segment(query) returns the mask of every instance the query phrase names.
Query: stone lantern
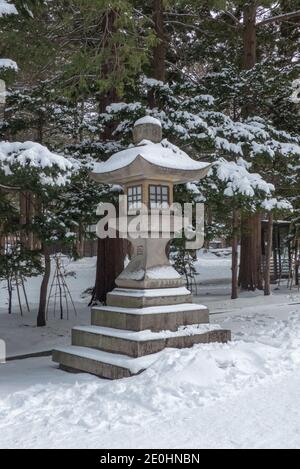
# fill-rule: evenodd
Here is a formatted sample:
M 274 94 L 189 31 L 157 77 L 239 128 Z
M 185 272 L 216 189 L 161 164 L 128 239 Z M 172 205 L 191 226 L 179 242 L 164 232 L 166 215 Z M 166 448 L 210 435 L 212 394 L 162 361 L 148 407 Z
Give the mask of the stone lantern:
M 71 371 L 85 371 L 102 377 L 114 379 L 131 376 L 144 370 L 159 358 L 159 353 L 166 347 L 181 348 L 190 347 L 195 344 L 213 342 L 228 342 L 231 332 L 209 324 L 209 312 L 206 306 L 193 303 L 191 292 L 185 288 L 183 279 L 171 265 L 166 255 L 166 246 L 176 231 L 177 214 L 169 210 L 173 203 L 173 186 L 201 179 L 207 175 L 210 165 L 206 163 L 195 161 L 166 140 L 162 140 L 162 129 L 160 121 L 148 116 L 137 121 L 133 130 L 134 146 L 114 155 L 106 162 L 97 164 L 91 176 L 97 183 L 121 184 L 127 197 L 126 218 L 129 224 L 133 216 L 139 215 L 141 220 L 145 217 L 145 223 L 138 233 L 127 237 L 133 245 L 132 260 L 116 280 L 117 287 L 107 295 L 107 306 L 92 307 L 92 327 L 75 327 L 72 332 L 72 346 L 59 348 L 54 351 L 53 360 L 59 363 L 62 368 Z M 165 213 L 169 213 L 169 222 L 165 227 L 164 218 Z

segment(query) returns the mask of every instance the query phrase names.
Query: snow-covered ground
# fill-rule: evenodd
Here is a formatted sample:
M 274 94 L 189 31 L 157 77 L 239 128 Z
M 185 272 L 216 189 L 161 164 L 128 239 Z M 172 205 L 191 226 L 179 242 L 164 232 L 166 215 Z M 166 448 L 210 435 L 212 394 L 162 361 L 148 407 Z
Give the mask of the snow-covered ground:
M 289 291 L 284 284 L 269 298 L 264 298 L 261 293 L 244 294 L 236 301 L 228 300 L 230 267 L 230 258 L 206 254 L 199 257 L 200 272 L 197 301 L 210 305 L 212 322 L 233 330 L 233 342 L 225 345 L 218 344 L 200 345 L 184 350 L 165 350 L 151 367 L 139 376 L 112 382 L 82 374 L 73 375 L 60 371 L 47 357 L 15 361 L 0 366 L 0 447 L 8 448 L 58 448 L 148 448 L 300 448 L 300 294 L 297 290 Z M 94 260 L 83 260 L 82 267 L 76 267 L 79 274 L 73 288 L 90 286 L 90 278 L 85 286 L 83 278 L 90 272 Z M 47 346 L 59 339 L 54 335 L 49 335 L 52 325 L 45 330 Z M 53 320 L 58 332 L 71 328 L 71 322 L 65 321 L 62 328 L 58 320 Z M 82 311 L 88 311 L 80 296 L 77 291 L 76 303 L 82 306 Z M 6 314 L 0 314 L 0 327 Z M 29 339 L 35 334 L 36 329 L 32 328 Z M 22 329 L 19 315 L 16 324 Z
M 25 306 L 23 308 L 23 318 L 20 314 L 16 293 L 14 291 L 13 311 L 13 315 L 8 315 L 7 296 L 5 282 L 0 282 L 0 339 L 5 340 L 7 349 L 7 356 L 13 356 L 37 352 L 51 350 L 58 345 L 64 345 L 70 343 L 70 336 L 71 328 L 75 325 L 86 325 L 90 324 L 90 309 L 88 306 L 90 295 L 81 295 L 88 289 L 92 287 L 95 280 L 96 258 L 86 258 L 78 261 L 69 263 L 65 260 L 65 265 L 67 272 L 75 274 L 74 276 L 67 276 L 66 279 L 76 310 L 76 315 L 69 300 L 69 320 L 66 319 L 66 311 L 65 302 L 63 303 L 65 319 L 61 320 L 57 299 L 55 315 L 54 314 L 55 288 L 53 291 L 53 296 L 49 304 L 48 323 L 46 328 L 36 328 L 37 306 L 37 300 L 41 283 L 41 277 L 32 278 L 27 280 L 26 287 L 30 309 L 30 313 L 28 313 Z M 54 263 L 52 263 L 52 276 L 54 273 Z M 53 282 L 51 277 L 50 285 Z

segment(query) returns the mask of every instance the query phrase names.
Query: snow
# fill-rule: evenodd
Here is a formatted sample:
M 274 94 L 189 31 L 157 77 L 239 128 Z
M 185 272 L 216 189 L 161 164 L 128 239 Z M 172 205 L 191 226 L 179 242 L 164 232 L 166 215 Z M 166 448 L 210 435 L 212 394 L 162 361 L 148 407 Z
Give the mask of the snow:
M 142 269 L 138 271 L 129 271 L 127 270 L 120 274 L 119 279 L 128 279 L 139 280 L 144 278 L 145 275 L 147 279 L 178 279 L 182 276 L 171 266 L 163 266 L 161 267 L 150 268 L 146 270 Z
M 190 190 L 193 194 L 197 195 L 200 195 L 201 193 L 199 189 L 195 183 L 188 182 L 187 184 L 186 182 L 186 187 L 189 192 Z
M 300 79 L 298 79 L 293 81 L 292 86 L 294 90 L 292 95 L 290 99 L 292 99 L 290 100 L 296 104 L 299 104 L 300 102 Z
M 68 169 L 72 169 L 72 164 L 65 158 L 49 151 L 46 147 L 34 142 L 29 141 L 24 143 L 16 142 L 0 142 L 0 157 L 5 161 L 13 164 L 17 163 L 24 167 L 28 164 L 32 167 L 38 167 L 43 168 L 56 166 L 63 171 L 67 171 Z
M 145 77 L 144 76 L 143 81 L 144 84 L 149 86 L 150 87 L 156 87 L 154 86 L 165 87 L 169 88 L 168 85 L 163 82 L 163 81 L 152 78 Z
M 48 350 L 52 350 L 55 346 L 66 345 L 70 343 L 71 329 L 74 325 L 84 324 L 90 324 L 91 320 L 88 304 L 90 296 L 82 297 L 82 293 L 93 286 L 95 277 L 96 265 L 96 258 L 87 258 L 74 262 L 67 261 L 64 257 L 63 263 L 68 272 L 73 274 L 66 277 L 66 281 L 70 290 L 77 312 L 77 317 L 71 308 L 68 321 L 66 317 L 61 321 L 56 306 L 56 313 L 54 316 L 54 298 L 51 299 L 48 317 L 48 324 L 46 328 L 37 328 L 36 325 L 38 293 L 41 285 L 42 277 L 27 278 L 26 287 L 31 313 L 27 312 L 26 307 L 23 308 L 23 318 L 20 314 L 17 303 L 17 295 L 14 290 L 13 303 L 13 315 L 8 315 L 6 283 L 0 280 L 0 338 L 5 340 L 7 348 L 7 353 L 8 357 L 24 354 L 34 353 Z M 52 263 L 50 283 L 51 285 L 54 272 L 54 262 Z
M 172 288 L 152 289 L 148 290 L 140 289 L 129 289 L 115 288 L 110 294 L 116 296 L 141 297 L 152 298 L 161 296 L 165 297 L 167 296 L 182 295 L 188 295 L 191 293 L 184 287 L 179 287 L 177 288 Z
M 160 127 L 162 127 L 161 121 L 151 116 L 146 116 L 140 119 L 135 122 L 134 127 L 136 127 L 140 125 L 148 124 L 152 124 L 156 125 Z
M 12 69 L 16 71 L 18 71 L 18 68 L 17 63 L 10 59 L 6 59 L 2 58 L 1 60 L 0 58 L 0 69 Z M 0 3 L 0 7 L 1 9 L 1 5 Z
M 63 173 L 51 176 L 43 171 L 39 171 L 39 177 L 42 184 L 47 185 L 56 185 L 60 186 L 65 185 L 72 170 L 76 168 L 73 163 L 62 156 L 54 153 L 49 150 L 44 146 L 34 142 L 29 141 L 21 143 L 22 142 L 10 142 L 0 141 L 0 170 L 3 169 L 6 174 L 11 174 L 14 167 L 29 167 L 44 170 L 51 168 L 54 168 L 59 170 Z
M 116 115 L 122 112 L 123 116 L 117 116 L 123 121 L 118 125 L 115 135 L 121 133 L 130 136 L 133 124 L 132 113 L 136 115 L 151 113 L 152 117 L 161 120 L 163 128 L 178 137 L 186 147 L 191 143 L 203 143 L 203 147 L 214 145 L 217 156 L 228 155 L 229 159 L 237 158 L 241 156 L 255 160 L 262 155 L 272 159 L 280 155 L 288 157 L 300 155 L 299 137 L 277 129 L 269 122 L 257 116 L 252 117 L 242 122 L 235 121 L 223 113 L 209 110 L 202 110 L 207 106 L 199 104 L 204 102 L 200 95 L 195 97 L 185 96 L 180 100 L 176 97 L 175 86 L 167 85 L 150 79 L 143 82 L 148 86 L 158 88 L 165 94 L 172 106 L 173 111 L 169 113 L 155 109 L 150 111 L 141 103 L 137 102 L 130 104 L 118 103 L 108 107 L 102 116 L 103 122 L 111 122 L 116 119 Z M 207 105 L 212 104 L 207 98 Z M 295 94 L 297 89 L 295 84 Z
M 295 144 L 291 143 L 287 143 L 277 142 L 274 141 L 274 147 L 284 155 L 284 156 L 295 155 L 299 156 L 300 154 L 300 145 Z
M 270 211 L 275 210 L 273 209 L 281 210 L 285 210 L 292 211 L 293 209 L 292 205 L 286 200 L 279 200 L 275 198 L 270 198 L 272 199 L 265 199 L 267 200 L 263 201 L 262 206 L 265 210 Z
M 207 297 L 207 284 L 212 283 L 215 291 L 217 288 L 217 286 L 229 285 L 231 280 L 231 249 L 225 250 L 219 249 L 214 250 L 210 250 L 209 252 L 205 252 L 201 249 L 197 254 L 197 260 L 194 264 L 197 274 L 197 282 L 201 285 L 205 284 L 205 294 Z M 207 302 L 207 298 L 205 298 L 205 303 Z
M 121 112 L 127 110 L 133 112 L 138 110 L 142 107 L 141 104 L 142 103 L 128 103 L 130 104 L 119 102 L 121 103 L 112 103 L 111 105 L 107 106 L 106 111 L 108 114 L 112 113 L 116 113 Z
M 225 151 L 236 154 L 243 155 L 243 150 L 242 152 L 241 144 L 230 143 L 227 139 L 219 137 L 216 137 L 215 141 L 216 145 L 216 148 L 225 150 Z
M 17 14 L 17 10 L 15 6 L 11 3 L 6 0 L 0 0 L 0 18 L 6 15 Z
M 214 250 L 208 253 L 200 251 L 196 267 L 199 274 L 196 300 L 209 305 L 211 312 L 211 323 L 233 331 L 233 341 L 228 344 L 197 345 L 190 349 L 179 350 L 171 349 L 164 350 L 144 373 L 135 377 L 112 382 L 84 374 L 74 375 L 63 372 L 48 357 L 9 362 L 0 366 L 0 448 L 265 448 L 300 448 L 300 292 L 296 289 L 289 290 L 283 280 L 280 288 L 273 286 L 271 297 L 264 297 L 261 292 L 244 292 L 238 300 L 230 300 L 230 250 Z M 85 259 L 71 265 L 69 269 L 77 271 L 78 279 L 69 279 L 76 302 L 83 304 L 80 294 L 91 282 L 95 272 L 95 259 Z M 17 327 L 9 326 L 15 332 L 20 328 L 18 342 L 31 340 L 19 321 Z M 6 332 L 3 320 L 8 314 L 0 314 L 0 330 Z M 40 339 L 40 346 L 47 337 L 47 327 Z M 61 330 L 62 336 L 68 324 L 67 320 Z M 28 289 L 36 290 L 38 283 Z M 66 345 L 70 338 L 63 337 Z
M 158 332 L 153 332 L 150 330 L 146 330 L 137 332 L 96 326 L 76 326 L 74 329 L 79 331 L 92 333 L 95 334 L 121 338 L 126 340 L 141 341 L 163 339 L 174 337 L 178 337 L 189 336 L 199 334 L 204 334 L 211 331 L 220 330 L 220 325 L 204 324 L 199 324 L 197 325 L 183 326 L 179 327 L 177 331 L 172 331 L 166 330 Z
M 102 311 L 123 313 L 124 314 L 132 314 L 134 315 L 141 314 L 145 315 L 150 314 L 161 314 L 161 313 L 165 314 L 177 312 L 188 311 L 193 311 L 201 309 L 207 309 L 206 306 L 198 304 L 192 303 L 183 303 L 185 304 L 173 305 L 159 306 L 155 307 L 135 308 L 125 308 L 121 307 L 109 306 L 94 307 L 93 309 L 98 309 L 98 308 Z
M 181 277 L 179 273 L 171 266 L 161 266 L 163 267 L 158 267 L 147 269 L 147 278 L 152 279 L 177 279 Z
M 118 278 L 123 279 L 137 280 L 141 280 L 144 278 L 145 274 L 145 270 L 141 269 L 142 270 L 134 271 L 124 271 L 120 274 Z
M 195 161 L 177 147 L 169 142 L 165 139 L 161 143 L 155 144 L 149 141 L 142 145 L 136 147 L 132 147 L 115 154 L 105 162 L 94 164 L 94 173 L 100 174 L 119 170 L 133 163 L 136 158 L 140 156 L 149 162 L 154 165 L 171 169 L 192 171 L 206 168 L 210 165 L 207 163 Z
M 234 341 L 226 345 L 219 344 L 199 345 L 183 350 L 166 349 L 146 372 L 135 377 L 112 382 L 87 375 L 74 375 L 62 372 L 47 358 L 33 359 L 2 365 L 0 375 L 0 447 L 19 448 L 237 448 L 298 448 L 300 444 L 300 352 L 300 306 L 288 306 L 288 301 L 282 306 L 267 305 L 266 301 L 259 307 L 253 304 L 250 310 L 223 313 L 216 319 L 225 327 L 231 327 L 234 332 Z
M 144 85 L 149 88 L 156 88 L 163 92 L 167 93 L 169 97 L 170 96 L 174 94 L 173 93 L 171 86 L 167 83 L 163 82 L 164 81 L 158 80 L 153 78 L 143 77 L 141 81 L 142 85 Z
M 227 186 L 224 191 L 224 195 L 230 197 L 234 196 L 237 193 L 250 197 L 255 197 L 255 190 L 261 191 L 268 195 L 274 190 L 274 186 L 268 183 L 258 174 L 249 172 L 241 159 L 237 163 L 232 161 L 229 162 L 222 158 L 213 165 L 209 175 L 213 173 L 213 168 L 216 168 L 217 177 L 222 181 L 227 182 Z
M 272 158 L 275 156 L 275 151 L 268 145 L 264 144 L 260 144 L 256 142 L 252 142 L 252 156 L 254 155 L 258 155 L 266 153 L 267 154 Z

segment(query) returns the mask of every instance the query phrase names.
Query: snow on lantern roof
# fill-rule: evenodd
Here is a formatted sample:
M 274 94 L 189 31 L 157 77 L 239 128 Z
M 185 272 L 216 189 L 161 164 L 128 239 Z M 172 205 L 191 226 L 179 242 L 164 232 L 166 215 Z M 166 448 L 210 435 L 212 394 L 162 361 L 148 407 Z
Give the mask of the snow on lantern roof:
M 140 156 L 152 164 L 170 169 L 191 171 L 205 168 L 210 165 L 208 163 L 198 162 L 189 157 L 186 153 L 182 151 L 177 147 L 165 139 L 161 143 L 155 144 L 149 141 L 142 141 L 140 146 L 132 147 L 114 154 L 109 160 L 103 163 L 96 163 L 94 167 L 94 172 L 101 173 L 116 171 L 129 165 L 139 156 Z
M 140 119 L 135 122 L 134 127 L 137 127 L 138 125 L 151 124 L 157 125 L 160 127 L 162 127 L 161 121 L 151 116 L 146 116 Z
M 134 140 L 139 143 L 113 155 L 105 162 L 95 164 L 91 177 L 95 180 L 102 183 L 118 183 L 120 184 L 135 180 L 150 179 L 169 180 L 176 184 L 192 181 L 203 178 L 207 173 L 210 167 L 209 163 L 195 161 L 184 152 L 164 138 L 161 142 L 161 122 L 149 116 L 146 116 L 135 123 L 134 131 Z M 135 134 L 135 129 L 139 129 L 138 133 Z M 159 133 L 156 132 L 159 127 Z

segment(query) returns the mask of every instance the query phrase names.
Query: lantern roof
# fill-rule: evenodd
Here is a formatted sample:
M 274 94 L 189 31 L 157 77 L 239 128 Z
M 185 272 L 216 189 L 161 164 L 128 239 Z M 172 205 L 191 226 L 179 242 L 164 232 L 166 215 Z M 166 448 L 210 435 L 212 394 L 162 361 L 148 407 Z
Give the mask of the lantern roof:
M 156 144 L 158 128 L 160 126 L 161 133 L 161 123 L 156 119 L 147 116 L 135 123 L 134 132 L 137 132 L 135 136 L 135 141 L 145 135 L 149 136 L 154 135 L 153 141 L 146 139 L 142 140 L 135 146 L 130 147 L 113 155 L 105 162 L 95 164 L 91 177 L 96 181 L 103 183 L 117 183 L 122 184 L 136 180 L 147 179 L 165 180 L 178 184 L 198 180 L 206 176 L 210 167 L 210 163 L 196 161 L 191 158 L 184 152 L 174 145 L 165 139 Z

